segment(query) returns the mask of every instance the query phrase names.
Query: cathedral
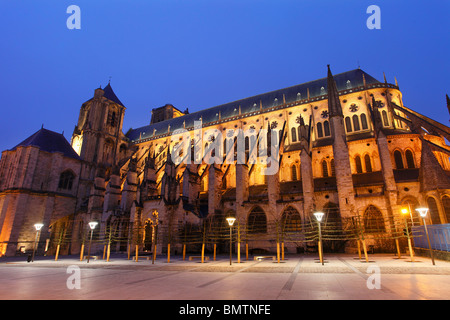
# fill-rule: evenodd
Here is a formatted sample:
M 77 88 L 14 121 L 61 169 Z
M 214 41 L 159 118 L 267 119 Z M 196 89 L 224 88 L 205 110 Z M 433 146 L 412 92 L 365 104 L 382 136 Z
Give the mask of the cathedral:
M 405 227 L 423 224 L 415 209 L 420 206 L 429 208 L 428 224 L 450 223 L 450 145 L 450 128 L 405 106 L 397 81 L 393 84 L 378 80 L 360 69 L 333 75 L 329 67 L 324 78 L 261 94 L 191 113 L 169 104 L 151 110 L 149 125 L 122 131 L 126 108 L 109 85 L 95 90 L 92 98 L 82 104 L 70 143 L 62 134 L 43 128 L 2 154 L 0 164 L 0 256 L 11 256 L 30 253 L 35 248 L 38 255 L 83 254 L 84 245 L 91 241 L 93 254 L 109 253 L 148 254 L 222 253 L 229 252 L 248 254 L 277 252 L 298 253 L 318 252 L 318 222 L 312 214 L 323 211 L 322 229 L 323 249 L 328 252 L 356 252 L 362 240 L 373 252 L 394 252 L 396 245 L 406 250 Z M 226 218 L 232 216 L 237 220 L 231 228 Z M 38 232 L 34 227 L 37 222 L 44 225 Z M 91 221 L 98 222 L 93 230 L 88 226 Z

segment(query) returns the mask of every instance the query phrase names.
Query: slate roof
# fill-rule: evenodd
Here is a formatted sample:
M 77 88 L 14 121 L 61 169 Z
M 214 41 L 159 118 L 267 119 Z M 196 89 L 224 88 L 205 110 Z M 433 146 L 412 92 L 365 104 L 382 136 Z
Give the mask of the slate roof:
M 102 89 L 100 86 L 99 90 L 100 89 L 104 91 L 103 96 L 104 97 L 124 107 L 125 107 L 123 104 L 116 95 L 113 90 L 110 84 L 108 82 L 108 85 L 104 88 Z M 85 102 L 83 103 L 85 104 L 90 101 L 94 99 L 94 97 L 91 98 Z
M 33 146 L 37 147 L 41 150 L 46 151 L 52 153 L 57 152 L 61 152 L 64 156 L 76 159 L 81 159 L 78 155 L 73 149 L 69 143 L 62 134 L 48 130 L 44 128 L 42 128 L 13 148 L 10 150 L 14 150 L 21 146 L 25 147 L 29 146 Z
M 108 85 L 103 89 L 104 93 L 104 97 L 122 106 L 124 106 L 122 103 L 115 94 L 110 84 L 108 82 Z
M 261 105 L 263 110 L 278 106 L 284 104 L 283 99 L 283 94 L 286 103 L 291 103 L 308 98 L 308 89 L 310 98 L 327 95 L 327 77 L 324 78 L 277 90 L 265 93 L 195 112 L 179 117 L 163 121 L 128 131 L 127 136 L 131 141 L 138 142 L 135 140 L 145 139 L 165 133 L 172 132 L 177 129 L 183 129 L 183 122 L 186 129 L 194 126 L 194 121 L 202 120 L 203 124 L 219 120 L 219 112 L 221 120 L 239 115 L 239 107 L 242 115 L 254 112 L 259 111 Z M 363 74 L 367 85 L 379 83 L 379 81 L 360 69 L 357 69 L 334 75 L 333 77 L 336 83 L 338 91 L 356 88 L 364 85 Z

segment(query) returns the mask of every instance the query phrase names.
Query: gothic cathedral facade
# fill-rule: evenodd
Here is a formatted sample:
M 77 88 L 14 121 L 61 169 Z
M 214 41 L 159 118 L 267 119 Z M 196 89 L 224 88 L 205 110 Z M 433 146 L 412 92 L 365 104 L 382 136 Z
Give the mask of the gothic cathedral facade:
M 78 254 L 89 233 L 88 223 L 95 220 L 99 224 L 93 232 L 94 251 L 109 250 L 116 252 L 131 252 L 180 253 L 187 248 L 194 253 L 200 249 L 226 251 L 229 232 L 225 217 L 236 217 L 234 236 L 236 245 L 245 244 L 248 251 L 274 251 L 281 242 L 285 251 L 293 253 L 314 250 L 317 241 L 314 211 L 325 212 L 324 229 L 325 249 L 334 252 L 353 252 L 362 233 L 369 245 L 380 252 L 394 251 L 394 240 L 402 238 L 405 217 L 401 213 L 401 208 L 408 208 L 408 223 L 421 224 L 414 209 L 422 205 L 429 208 L 429 224 L 450 223 L 450 149 L 445 140 L 450 140 L 450 128 L 405 106 L 398 83 L 380 82 L 359 68 L 332 76 L 329 66 L 327 77 L 191 113 L 187 109 L 182 111 L 169 104 L 153 109 L 149 125 L 123 132 L 125 107 L 109 85 L 95 90 L 93 98 L 82 104 L 70 143 L 61 134 L 42 128 L 10 150 L 3 151 L 0 163 L 0 255 L 9 256 L 29 252 L 34 244 L 36 230 L 32 227 L 37 222 L 45 224 L 39 234 L 38 253 L 54 254 L 57 249 L 63 254 Z M 262 161 L 249 161 L 265 156 L 272 159 L 275 170 L 267 175 L 268 165 Z M 261 151 L 264 144 L 269 147 L 265 154 Z M 179 158 L 190 161 L 175 161 Z

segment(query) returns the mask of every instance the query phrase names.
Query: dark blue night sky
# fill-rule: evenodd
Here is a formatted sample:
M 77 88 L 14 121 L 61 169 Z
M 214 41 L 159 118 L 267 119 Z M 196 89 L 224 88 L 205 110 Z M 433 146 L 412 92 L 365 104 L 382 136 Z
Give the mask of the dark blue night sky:
M 262 93 L 325 77 L 328 63 L 335 74 L 359 67 L 382 82 L 384 71 L 390 84 L 397 78 L 405 105 L 446 125 L 450 118 L 446 105 L 445 93 L 450 94 L 449 62 L 450 44 L 450 0 L 417 1 L 311 0 L 202 0 L 155 0 L 129 1 L 121 0 L 23 1 L 0 0 L 0 98 L 2 111 L 0 119 L 0 150 L 10 149 L 42 127 L 63 133 L 69 141 L 82 103 L 93 96 L 95 88 L 106 86 L 110 78 L 115 93 L 127 108 L 123 131 L 150 123 L 151 109 L 170 103 L 181 110 L 188 108 L 191 112 Z M 81 30 L 69 30 L 66 25 L 67 7 L 74 4 L 81 8 Z M 374 4 L 381 8 L 381 29 L 369 30 L 366 25 L 368 6 Z

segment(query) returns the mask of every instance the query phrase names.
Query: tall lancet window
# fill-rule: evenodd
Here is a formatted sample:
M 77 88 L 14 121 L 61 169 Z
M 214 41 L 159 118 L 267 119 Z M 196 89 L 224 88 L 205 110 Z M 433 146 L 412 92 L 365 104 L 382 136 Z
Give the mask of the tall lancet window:
M 297 168 L 295 164 L 291 166 L 291 179 L 292 181 L 296 181 L 298 180 L 297 173 Z
M 335 164 L 334 159 L 331 159 L 330 163 L 331 171 L 331 176 L 334 177 L 336 176 L 335 168 Z
M 386 111 L 384 109 L 381 114 L 382 114 L 383 124 L 385 126 L 389 126 L 388 116 Z
M 114 127 L 115 126 L 117 121 L 116 116 L 116 115 L 115 111 L 110 111 L 109 114 L 109 121 L 108 121 L 110 126 Z
M 345 120 L 345 124 L 347 133 L 353 132 L 352 131 L 352 126 L 350 117 L 346 117 Z
M 292 128 L 291 129 L 291 141 L 293 142 L 297 142 L 297 136 L 296 131 L 297 131 L 295 127 L 294 127 Z
M 361 116 L 361 124 L 362 130 L 364 130 L 368 129 L 368 124 L 366 114 L 362 113 Z
M 372 172 L 371 158 L 370 157 L 367 153 L 364 157 L 365 164 L 366 170 L 366 172 Z
M 397 169 L 404 169 L 403 161 L 401 152 L 397 150 L 395 151 L 394 152 L 394 157 L 396 168 Z
M 323 125 L 324 127 L 324 134 L 325 136 L 329 136 L 331 135 L 330 132 L 330 128 L 329 121 L 325 120 Z
M 321 122 L 317 123 L 317 134 L 319 138 L 322 138 L 323 136 L 323 127 Z
M 322 176 L 325 177 L 329 177 L 328 168 L 327 162 L 328 161 L 324 160 L 322 162 Z
M 361 173 L 363 172 L 362 169 L 362 164 L 360 156 L 356 156 L 355 159 L 355 163 L 356 171 L 357 173 Z
M 411 169 L 416 167 L 415 166 L 414 159 L 412 151 L 408 149 L 408 150 L 405 151 L 405 155 L 407 166 L 407 168 Z
M 357 115 L 353 115 L 352 119 L 353 121 L 353 125 L 354 131 L 360 131 L 360 127 L 359 118 Z

